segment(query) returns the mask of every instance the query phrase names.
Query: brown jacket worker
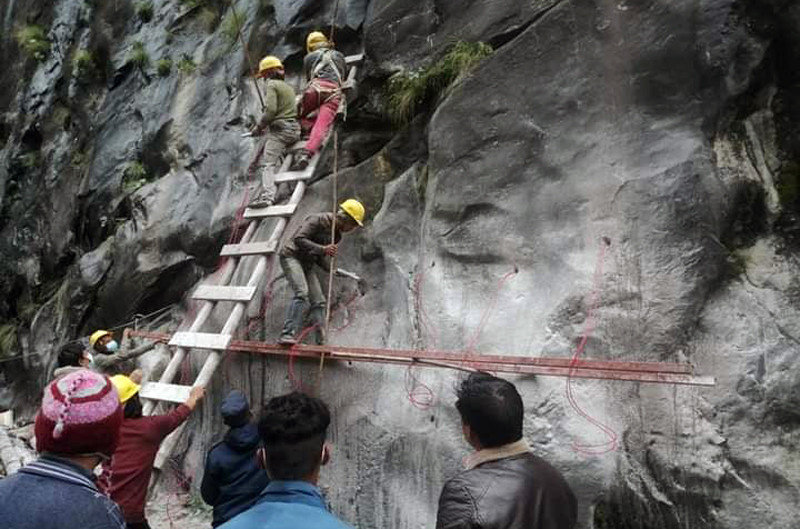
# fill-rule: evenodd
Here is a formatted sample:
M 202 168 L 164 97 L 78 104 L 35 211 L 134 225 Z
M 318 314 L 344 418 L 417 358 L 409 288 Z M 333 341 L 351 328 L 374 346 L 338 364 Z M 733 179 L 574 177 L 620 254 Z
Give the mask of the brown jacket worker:
M 130 375 L 136 383 L 141 383 L 142 376 L 141 370 L 137 369 L 133 360 L 153 349 L 159 341 L 147 343 L 137 348 L 120 350 L 119 344 L 113 337 L 112 333 L 106 330 L 97 330 L 90 337 L 89 343 L 95 353 L 92 357 L 90 368 L 93 370 L 109 376 L 120 374 Z M 127 336 L 127 329 L 123 337 L 123 342 Z
M 573 529 L 577 516 L 577 501 L 572 491 L 558 470 L 542 459 L 534 455 L 522 436 L 524 406 L 520 396 L 512 383 L 485 373 L 473 373 L 460 385 L 456 406 L 461 416 L 463 434 L 468 443 L 477 450 L 465 460 L 467 470 L 446 482 L 440 497 L 436 529 Z
M 284 344 L 294 344 L 297 340 L 297 335 L 302 326 L 305 312 L 310 301 L 310 316 L 312 324 L 316 325 L 316 342 L 320 344 L 324 343 L 323 331 L 325 315 L 325 299 L 319 280 L 314 271 L 314 266 L 318 266 L 326 271 L 330 270 L 330 257 L 337 255 L 338 245 L 343 233 L 347 233 L 363 224 L 365 213 L 363 205 L 355 199 L 348 199 L 341 203 L 339 211 L 336 216 L 335 237 L 331 240 L 332 225 L 334 217 L 333 213 L 322 213 L 308 216 L 290 238 L 285 241 L 280 251 L 280 263 L 286 278 L 294 292 L 294 296 L 289 306 L 279 343 Z
M 264 144 L 259 165 L 261 184 L 259 192 L 250 203 L 250 207 L 267 207 L 275 203 L 277 191 L 274 182 L 275 173 L 278 169 L 285 152 L 292 145 L 300 140 L 300 127 L 297 117 L 296 97 L 294 89 L 284 81 L 285 74 L 284 67 L 276 56 L 267 56 L 260 61 L 258 77 L 267 81 L 264 97 L 264 112 L 261 119 L 251 132 L 256 137 L 267 131 L 268 135 Z

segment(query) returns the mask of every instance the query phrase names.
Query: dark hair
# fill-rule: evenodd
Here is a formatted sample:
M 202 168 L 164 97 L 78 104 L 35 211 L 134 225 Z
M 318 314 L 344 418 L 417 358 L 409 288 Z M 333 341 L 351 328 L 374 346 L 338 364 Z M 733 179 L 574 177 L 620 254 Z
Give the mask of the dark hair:
M 143 417 L 143 407 L 141 402 L 138 393 L 124 403 L 124 407 L 123 411 L 125 419 L 135 419 Z
M 512 383 L 485 373 L 472 373 L 463 381 L 458 389 L 456 406 L 463 420 L 477 437 L 483 448 L 495 447 L 517 441 L 522 438 L 523 406 L 522 400 L 516 388 Z
M 258 429 L 265 448 L 266 456 L 266 466 L 271 479 L 280 480 L 303 480 L 310 476 L 320 465 L 323 446 L 330 421 L 330 413 L 326 404 L 321 400 L 296 391 L 289 394 L 273 398 L 264 406 L 259 420 Z
M 63 346 L 59 352 L 57 362 L 59 367 L 65 367 L 69 366 L 80 367 L 80 363 L 84 356 L 84 349 L 80 343 L 74 342 L 73 343 L 69 343 Z

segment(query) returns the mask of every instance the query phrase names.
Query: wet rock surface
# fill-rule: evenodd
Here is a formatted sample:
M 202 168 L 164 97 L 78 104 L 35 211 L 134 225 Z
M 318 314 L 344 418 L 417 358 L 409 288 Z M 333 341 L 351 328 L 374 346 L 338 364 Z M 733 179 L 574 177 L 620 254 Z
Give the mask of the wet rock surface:
M 431 348 L 524 355 L 571 356 L 581 336 L 588 331 L 586 357 L 628 360 L 689 361 L 718 380 L 713 389 L 575 381 L 572 389 L 585 412 L 607 425 L 613 437 L 585 422 L 564 397 L 565 380 L 542 377 L 515 378 L 527 405 L 525 435 L 539 453 L 563 470 L 580 499 L 580 528 L 793 528 L 800 484 L 797 436 L 800 421 L 798 213 L 800 209 L 800 79 L 794 66 L 800 58 L 800 9 L 793 1 L 570 1 L 412 2 L 391 0 L 241 2 L 235 3 L 252 56 L 276 52 L 296 71 L 307 31 L 329 25 L 336 4 L 337 41 L 346 51 L 368 54 L 361 86 L 343 130 L 338 196 L 359 196 L 369 210 L 369 227 L 346 238 L 339 265 L 366 277 L 365 294 L 344 280 L 336 283 L 333 343 L 366 347 Z M 2 22 L 5 36 L 30 23 L 45 27 L 52 46 L 42 62 L 26 57 L 12 37 L 0 42 L 0 62 L 7 73 L 0 82 L 0 322 L 5 328 L 0 348 L 0 405 L 30 416 L 62 342 L 182 300 L 198 280 L 211 274 L 249 187 L 248 167 L 256 142 L 240 137 L 259 110 L 242 47 L 225 33 L 228 10 L 207 1 L 208 15 L 175 1 L 154 2 L 154 18 L 144 23 L 130 4 L 65 1 L 10 3 Z M 454 373 L 359 364 L 326 364 L 321 390 L 336 414 L 331 434 L 336 455 L 323 474 L 323 486 L 335 511 L 357 526 L 407 528 L 433 525 L 438 492 L 466 452 L 453 402 Z M 180 447 L 183 470 L 198 484 L 205 450 L 223 431 L 216 409 L 226 389 L 237 386 L 258 402 L 296 386 L 315 387 L 317 364 L 232 354 L 224 361 L 202 412 L 193 417 Z M 388 73 L 431 64 L 456 39 L 490 41 L 496 50 L 430 110 L 398 130 L 378 113 Z M 276 264 L 250 308 L 245 335 L 271 342 L 277 335 L 290 294 Z M 312 185 L 296 217 L 330 208 L 332 181 L 325 177 Z M 81 48 L 93 54 L 91 75 L 76 75 L 73 56 Z M 143 360 L 148 370 L 164 363 L 162 351 Z M 198 353 L 182 371 L 190 376 L 203 359 Z M 574 443 L 600 446 L 594 456 L 575 449 Z M 170 57 L 171 72 L 159 76 L 156 63 Z M 211 318 L 219 325 L 229 308 L 221 304 Z M 246 278 L 252 258 L 237 275 Z

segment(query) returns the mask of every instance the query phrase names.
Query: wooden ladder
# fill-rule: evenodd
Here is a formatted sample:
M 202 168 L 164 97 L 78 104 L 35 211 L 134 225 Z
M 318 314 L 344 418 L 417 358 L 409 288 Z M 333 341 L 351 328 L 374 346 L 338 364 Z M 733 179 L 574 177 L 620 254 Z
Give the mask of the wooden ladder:
M 207 386 L 221 362 L 234 333 L 241 323 L 248 303 L 254 299 L 267 268 L 268 260 L 274 256 L 284 231 L 305 193 L 306 183 L 313 175 L 320 158 L 322 148 L 309 162 L 308 167 L 301 171 L 289 171 L 294 157 L 293 151 L 306 143 L 300 142 L 291 148 L 275 178 L 275 184 L 297 182 L 288 203 L 264 208 L 246 208 L 244 218 L 250 220 L 239 243 L 223 245 L 220 255 L 228 258 L 216 275 L 219 283 L 199 285 L 190 297 L 203 302 L 188 330 L 174 334 L 168 345 L 177 348 L 158 382 L 145 382 L 140 391 L 140 397 L 146 400 L 142 409 L 145 415 L 151 415 L 158 402 L 185 403 L 193 386 Z M 192 386 L 172 383 L 186 355 L 193 349 L 211 350 Z M 233 307 L 220 331 L 215 333 L 201 331 L 216 305 L 219 301 L 234 302 Z M 183 430 L 183 425 L 164 440 L 155 461 L 155 468 L 162 469 L 175 446 Z M 241 257 L 259 256 L 245 285 L 229 285 L 240 265 Z M 364 59 L 364 53 L 346 57 L 346 64 L 350 67 L 345 87 L 353 87 L 358 64 Z M 268 238 L 264 241 L 251 240 L 259 229 L 262 219 L 277 218 L 276 222 Z

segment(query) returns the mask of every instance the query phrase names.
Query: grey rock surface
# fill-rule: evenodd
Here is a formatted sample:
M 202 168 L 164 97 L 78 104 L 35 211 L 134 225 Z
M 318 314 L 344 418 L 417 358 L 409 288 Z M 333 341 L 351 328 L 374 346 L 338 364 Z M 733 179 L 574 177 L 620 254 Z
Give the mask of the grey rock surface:
M 795 528 L 800 481 L 797 439 L 800 417 L 798 258 L 800 217 L 800 8 L 792 1 L 676 0 L 564 0 L 463 2 L 363 0 L 337 2 L 238 1 L 250 54 L 280 54 L 292 71 L 300 63 L 306 31 L 327 27 L 334 16 L 340 46 L 368 54 L 361 86 L 343 133 L 338 195 L 359 197 L 368 208 L 368 228 L 346 237 L 338 265 L 366 278 L 365 293 L 344 279 L 334 285 L 333 344 L 571 357 L 585 335 L 587 358 L 689 362 L 718 380 L 714 389 L 576 380 L 570 385 L 581 410 L 607 427 L 605 433 L 584 419 L 565 396 L 565 379 L 513 376 L 526 402 L 525 436 L 538 452 L 562 470 L 579 497 L 581 529 Z M 242 48 L 224 34 L 226 11 L 210 22 L 175 0 L 155 1 L 155 17 L 143 23 L 128 3 L 42 2 L 9 2 L 2 23 L 5 32 L 31 22 L 47 27 L 52 46 L 42 63 L 24 57 L 13 38 L 0 41 L 0 62 L 7 73 L 0 81 L 0 323 L 15 328 L 18 359 L 0 363 L 0 404 L 30 417 L 62 343 L 182 300 L 186 319 L 198 308 L 184 297 L 200 279 L 213 281 L 219 252 L 249 191 L 248 170 L 256 142 L 239 137 L 260 111 Z M 432 527 L 439 490 L 467 453 L 453 401 L 457 372 L 329 362 L 320 385 L 336 416 L 330 434 L 336 453 L 321 482 L 334 511 L 357 527 Z M 205 452 L 224 430 L 216 410 L 225 391 L 236 386 L 258 403 L 293 388 L 317 385 L 318 363 L 230 353 L 178 447 L 183 471 L 198 484 Z M 378 114 L 387 73 L 430 65 L 457 39 L 490 41 L 496 50 L 431 109 L 397 131 Z M 238 335 L 273 342 L 291 294 L 274 262 Z M 311 187 L 288 231 L 309 213 L 330 209 L 331 178 L 322 178 Z M 92 51 L 96 65 L 91 79 L 77 79 L 70 59 L 79 47 Z M 153 376 L 163 369 L 167 354 L 161 347 L 141 362 Z M 135 42 L 141 42 L 151 64 L 140 68 L 131 60 Z M 219 304 L 206 330 L 218 330 L 231 305 Z M 204 359 L 199 351 L 181 371 L 186 384 Z M 174 61 L 170 75 L 157 76 L 154 62 L 167 56 Z M 255 259 L 244 259 L 235 277 L 248 278 Z M 136 162 L 146 176 L 130 178 Z M 165 328 L 187 328 L 170 319 Z

